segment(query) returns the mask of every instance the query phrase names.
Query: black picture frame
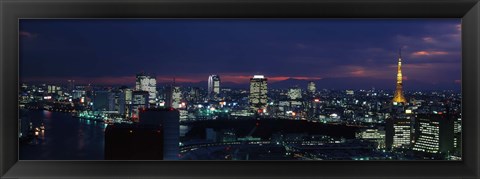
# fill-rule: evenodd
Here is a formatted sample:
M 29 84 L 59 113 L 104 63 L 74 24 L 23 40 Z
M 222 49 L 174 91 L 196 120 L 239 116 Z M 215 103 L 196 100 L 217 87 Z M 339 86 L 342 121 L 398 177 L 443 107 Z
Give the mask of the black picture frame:
M 122 0 L 35 0 L 0 0 L 0 69 L 0 177 L 7 178 L 74 178 L 137 177 L 192 178 L 196 177 L 209 178 L 464 178 L 480 178 L 479 167 L 480 97 L 480 4 L 478 0 L 326 0 L 157 0 Z M 17 135 L 18 123 L 18 18 L 462 18 L 462 66 L 463 160 L 455 162 L 449 161 L 280 161 L 276 162 L 270 161 L 128 161 L 18 161 L 18 139 Z

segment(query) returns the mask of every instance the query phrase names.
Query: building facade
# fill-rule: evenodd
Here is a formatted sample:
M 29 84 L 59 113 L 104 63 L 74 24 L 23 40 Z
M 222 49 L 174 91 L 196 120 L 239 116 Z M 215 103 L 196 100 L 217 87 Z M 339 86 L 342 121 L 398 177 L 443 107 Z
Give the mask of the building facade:
M 288 94 L 288 98 L 291 100 L 297 100 L 302 98 L 302 91 L 301 89 L 297 87 L 292 87 L 294 88 L 290 88 L 287 94 Z
M 388 149 L 403 148 L 411 148 L 413 137 L 412 133 L 413 129 L 413 121 L 414 119 L 409 116 L 391 116 L 393 117 L 387 119 L 386 122 L 386 145 Z
M 412 150 L 430 153 L 447 153 L 452 151 L 454 147 L 454 131 L 455 133 L 454 125 L 454 121 L 445 115 L 432 114 L 428 115 L 418 115 L 416 124 L 415 129 L 416 139 Z
M 172 108 L 152 108 L 144 110 L 140 113 L 139 124 L 143 125 L 154 126 L 162 126 L 163 130 L 163 137 L 164 135 L 163 142 L 164 160 L 178 160 L 180 152 L 179 146 L 180 138 L 180 127 L 179 123 L 180 117 L 179 111 Z
M 136 85 L 135 90 L 138 91 L 147 91 L 149 94 L 149 102 L 150 104 L 154 104 L 158 101 L 156 101 L 157 97 L 156 82 L 156 78 L 153 76 L 148 75 L 141 73 L 142 74 L 137 74 L 136 79 Z
M 267 98 L 267 94 L 268 91 L 267 86 L 267 78 L 266 78 L 262 75 L 254 75 L 254 77 L 250 79 L 250 88 L 249 103 L 251 107 L 251 109 L 258 112 L 262 112 L 266 109 L 268 96 Z
M 220 92 L 220 79 L 219 75 L 210 75 L 208 79 L 208 95 L 210 99 L 214 99 L 214 98 L 218 97 L 218 96 Z
M 178 86 L 172 85 L 165 87 L 165 106 L 167 107 L 171 107 L 177 109 L 177 108 L 181 108 L 182 100 L 182 92 L 180 87 Z
M 139 116 L 139 113 L 141 109 L 144 109 L 149 107 L 149 92 L 145 91 L 133 91 L 132 94 L 132 104 L 130 105 L 131 109 L 130 108 L 131 115 L 131 119 L 132 117 L 134 121 L 138 120 Z
M 316 92 L 316 84 L 312 81 L 310 81 L 307 86 L 307 91 L 310 95 L 314 95 Z

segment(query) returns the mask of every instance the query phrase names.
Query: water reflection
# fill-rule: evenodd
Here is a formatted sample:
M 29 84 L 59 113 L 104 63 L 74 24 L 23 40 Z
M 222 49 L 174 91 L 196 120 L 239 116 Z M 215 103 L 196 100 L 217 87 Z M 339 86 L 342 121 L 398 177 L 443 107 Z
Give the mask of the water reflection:
M 92 122 L 89 120 L 74 118 L 69 113 L 53 112 L 37 110 L 33 111 L 20 111 L 23 113 L 21 123 L 27 123 L 21 126 L 27 126 L 30 121 L 33 127 L 39 127 L 43 123 L 45 127 L 43 132 L 40 130 L 37 137 L 29 143 L 20 143 L 19 148 L 20 156 L 20 160 L 103 160 L 104 136 L 105 124 L 98 122 Z

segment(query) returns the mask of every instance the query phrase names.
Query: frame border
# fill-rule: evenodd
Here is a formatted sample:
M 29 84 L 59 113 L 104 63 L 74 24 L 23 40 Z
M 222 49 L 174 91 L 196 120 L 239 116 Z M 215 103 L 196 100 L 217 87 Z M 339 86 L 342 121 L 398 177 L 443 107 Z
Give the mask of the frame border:
M 207 178 L 380 178 L 480 178 L 479 163 L 480 144 L 479 137 L 480 126 L 478 120 L 480 116 L 480 0 L 335 0 L 220 0 L 98 0 L 0 0 L 0 150 L 0 178 L 40 178 L 145 177 L 188 178 L 198 177 Z M 463 157 L 461 162 L 441 161 L 268 161 L 101 161 L 18 161 L 17 131 L 18 127 L 18 98 L 18 19 L 23 18 L 193 18 L 199 18 L 462 18 L 462 71 Z

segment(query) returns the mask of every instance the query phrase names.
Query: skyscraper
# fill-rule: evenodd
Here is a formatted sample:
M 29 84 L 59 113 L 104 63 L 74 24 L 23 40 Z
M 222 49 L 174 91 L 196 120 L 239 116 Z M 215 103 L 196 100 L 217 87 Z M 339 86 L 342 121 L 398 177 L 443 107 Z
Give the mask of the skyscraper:
M 250 92 L 249 101 L 250 105 L 253 110 L 258 111 L 262 110 L 261 113 L 266 108 L 267 102 L 267 78 L 266 78 L 262 75 L 254 75 L 254 77 L 250 79 Z
M 68 84 L 67 88 L 67 92 L 70 93 L 75 89 L 75 80 L 67 80 Z
M 146 91 L 133 91 L 132 94 L 132 104 L 130 105 L 131 109 L 130 111 L 131 113 L 131 117 L 135 120 L 137 120 L 139 116 L 139 113 L 140 109 L 144 109 L 149 107 L 148 105 L 149 97 L 149 93 Z
M 208 94 L 211 99 L 216 97 L 220 92 L 220 77 L 217 75 L 210 75 L 208 81 Z
M 443 153 L 447 153 L 452 151 L 454 147 L 454 122 L 451 118 L 446 115 L 430 114 L 428 115 L 424 114 L 422 115 L 418 115 L 417 121 L 415 128 L 416 132 L 416 138 L 415 143 L 413 146 L 413 150 L 431 153 L 437 153 L 441 152 Z
M 413 138 L 412 133 L 413 118 L 412 118 L 408 116 L 393 116 L 392 118 L 388 118 L 386 121 L 386 144 L 388 149 L 401 148 L 409 148 L 411 147 L 411 143 Z
M 156 87 L 156 79 L 154 76 L 150 76 L 143 73 L 141 73 L 136 75 L 136 86 L 135 90 L 140 91 L 147 91 L 149 94 L 149 103 L 151 104 L 155 104 L 157 96 L 156 97 L 157 92 Z
M 311 95 L 315 94 L 316 90 L 316 86 L 314 82 L 312 81 L 311 80 L 308 84 L 307 88 L 307 92 Z
M 125 112 L 126 116 L 130 116 L 131 114 L 131 110 L 130 106 L 132 105 L 132 98 L 133 94 L 132 96 L 133 91 L 132 90 L 127 88 L 128 89 L 124 89 L 124 95 L 123 93 L 125 100 Z
M 95 91 L 93 99 L 93 110 L 98 111 L 110 111 L 112 110 L 111 101 L 112 101 L 111 99 L 113 95 L 108 91 Z
M 399 51 L 398 65 L 397 72 L 397 78 L 396 89 L 393 100 L 394 103 L 406 103 L 406 100 L 403 94 L 402 72 L 401 69 L 402 62 L 401 51 Z
M 164 153 L 163 155 L 165 160 L 178 160 L 179 158 L 180 148 L 179 150 L 180 127 L 179 123 L 180 117 L 179 111 L 171 108 L 152 108 L 144 110 L 140 114 L 139 123 L 142 125 L 157 126 L 161 126 L 163 129 L 163 148 Z
M 180 87 L 175 85 L 169 85 L 171 86 L 167 86 L 165 90 L 165 106 L 175 108 L 175 109 L 180 108 L 180 106 L 182 98 L 182 93 Z

